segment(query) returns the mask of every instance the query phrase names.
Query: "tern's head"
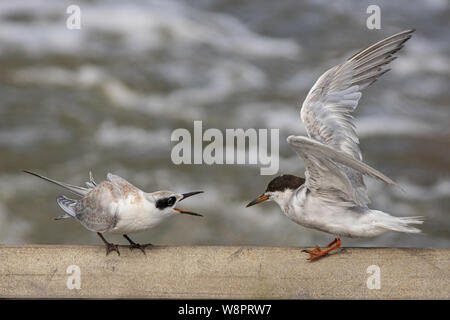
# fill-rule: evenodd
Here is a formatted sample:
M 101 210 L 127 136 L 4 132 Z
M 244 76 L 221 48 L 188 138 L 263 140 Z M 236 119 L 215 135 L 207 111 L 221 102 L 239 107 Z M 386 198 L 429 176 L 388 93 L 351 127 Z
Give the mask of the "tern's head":
M 267 200 L 272 200 L 278 203 L 282 207 L 285 202 L 297 188 L 304 184 L 305 179 L 293 175 L 289 175 L 281 175 L 271 180 L 268 185 L 264 193 L 249 203 L 246 207 L 249 207 Z
M 179 214 L 187 214 L 197 216 L 203 216 L 200 214 L 181 209 L 177 208 L 176 207 L 179 202 L 189 197 L 204 192 L 200 191 L 192 192 L 181 194 L 170 191 L 159 191 L 147 194 L 147 200 L 152 203 L 155 208 L 163 215 L 168 216 L 178 213 Z

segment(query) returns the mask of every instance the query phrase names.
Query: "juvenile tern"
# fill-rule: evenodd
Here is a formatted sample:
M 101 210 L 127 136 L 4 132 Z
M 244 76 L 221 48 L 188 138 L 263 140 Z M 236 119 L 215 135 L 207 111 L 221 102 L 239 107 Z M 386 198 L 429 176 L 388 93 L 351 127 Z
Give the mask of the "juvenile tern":
M 104 237 L 103 233 L 120 234 L 130 243 L 130 249 L 139 248 L 145 255 L 145 247 L 152 244 L 141 245 L 131 240 L 127 234 L 143 231 L 154 227 L 167 218 L 175 214 L 187 214 L 197 216 L 203 215 L 174 207 L 179 202 L 189 197 L 204 192 L 198 191 L 181 194 L 170 191 L 158 191 L 150 193 L 146 193 L 119 176 L 109 173 L 107 175 L 107 180 L 97 184 L 90 173 L 90 181 L 86 183 L 87 187 L 80 187 L 53 180 L 44 176 L 28 171 L 23 171 L 30 174 L 62 187 L 83 198 L 78 200 L 70 199 L 60 194 L 56 199 L 58 204 L 66 213 L 56 219 L 73 218 L 77 220 L 87 229 L 98 234 L 106 246 L 106 255 L 113 251 L 120 255 L 117 245 L 108 242 Z
M 377 80 L 382 75 L 389 71 L 387 65 L 396 58 L 394 54 L 401 49 L 414 30 L 406 30 L 382 40 L 355 54 L 345 62 L 326 71 L 317 81 L 309 92 L 302 106 L 301 117 L 309 137 L 297 136 L 288 136 L 287 142 L 305 163 L 305 178 L 288 175 L 281 175 L 271 180 L 264 193 L 247 205 L 248 207 L 267 200 L 275 201 L 287 217 L 300 225 L 333 234 L 336 238 L 324 250 L 317 246 L 312 250 L 304 250 L 310 255 L 308 260 L 315 260 L 326 255 L 341 246 L 340 237 L 374 237 L 389 231 L 395 231 L 409 233 L 417 233 L 422 232 L 410 224 L 423 224 L 422 217 L 396 217 L 384 212 L 370 209 L 366 187 L 363 180 L 364 175 L 376 178 L 394 186 L 394 181 L 362 162 L 362 158 L 352 114 L 361 96 L 361 91 Z

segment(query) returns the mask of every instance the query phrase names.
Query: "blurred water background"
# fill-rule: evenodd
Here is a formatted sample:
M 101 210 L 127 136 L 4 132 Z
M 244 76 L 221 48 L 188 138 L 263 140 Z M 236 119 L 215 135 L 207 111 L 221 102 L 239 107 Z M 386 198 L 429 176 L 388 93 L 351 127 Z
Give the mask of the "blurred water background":
M 27 169 L 73 184 L 83 184 L 91 170 L 98 182 L 109 172 L 119 174 L 146 191 L 165 189 L 183 192 L 201 189 L 207 193 L 183 202 L 183 208 L 203 213 L 206 217 L 176 216 L 154 229 L 134 236 L 135 240 L 160 245 L 239 245 L 306 246 L 328 243 L 333 236 L 296 225 L 282 215 L 275 202 L 244 209 L 245 204 L 261 193 L 272 177 L 260 176 L 258 165 L 173 165 L 170 159 L 170 133 L 177 128 L 192 129 L 194 120 L 203 120 L 203 128 L 280 128 L 280 173 L 303 175 L 303 164 L 284 141 L 289 134 L 306 134 L 299 113 L 301 104 L 309 89 L 322 73 L 371 43 L 402 30 L 412 28 L 418 29 L 392 66 L 392 70 L 364 92 L 355 116 L 364 160 L 401 184 L 404 191 L 367 179 L 372 207 L 399 216 L 424 215 L 423 235 L 408 235 L 392 232 L 373 239 L 344 239 L 344 246 L 450 247 L 450 14 L 448 1 L 376 1 L 381 8 L 381 30 L 367 30 L 366 23 L 368 1 L 271 1 L 204 0 L 190 1 L 75 1 L 81 8 L 81 30 L 68 30 L 66 9 L 73 1 L 50 0 L 0 1 L 0 244 L 102 244 L 98 238 L 73 220 L 53 221 L 62 213 L 54 199 L 62 190 L 20 171 Z M 118 236 L 108 236 L 111 241 L 126 243 Z

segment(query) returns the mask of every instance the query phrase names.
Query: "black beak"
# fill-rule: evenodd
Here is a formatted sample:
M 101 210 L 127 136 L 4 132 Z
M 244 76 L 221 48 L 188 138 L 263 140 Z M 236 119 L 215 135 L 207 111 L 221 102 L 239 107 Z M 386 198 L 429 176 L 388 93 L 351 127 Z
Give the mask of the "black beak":
M 187 198 L 197 194 L 203 193 L 205 191 L 194 191 L 196 192 L 191 192 L 182 194 L 183 198 L 182 198 L 178 201 L 181 201 Z

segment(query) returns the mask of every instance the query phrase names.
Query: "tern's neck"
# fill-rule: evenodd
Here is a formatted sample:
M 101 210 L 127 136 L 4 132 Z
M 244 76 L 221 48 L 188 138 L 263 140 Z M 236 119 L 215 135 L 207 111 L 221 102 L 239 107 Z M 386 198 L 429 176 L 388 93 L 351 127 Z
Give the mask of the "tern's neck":
M 284 212 L 286 209 L 290 199 L 291 199 L 292 195 L 295 190 L 290 189 L 286 189 L 283 191 L 276 191 L 271 194 L 271 199 L 277 203 Z

